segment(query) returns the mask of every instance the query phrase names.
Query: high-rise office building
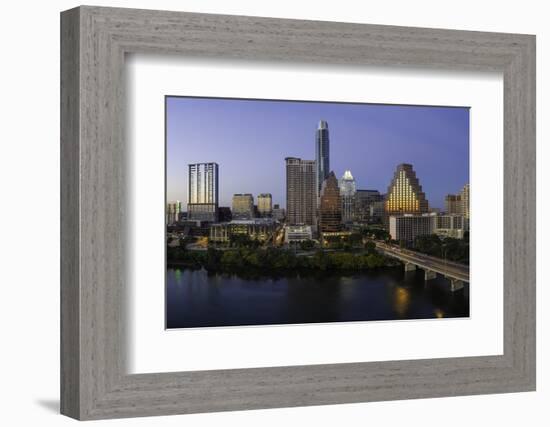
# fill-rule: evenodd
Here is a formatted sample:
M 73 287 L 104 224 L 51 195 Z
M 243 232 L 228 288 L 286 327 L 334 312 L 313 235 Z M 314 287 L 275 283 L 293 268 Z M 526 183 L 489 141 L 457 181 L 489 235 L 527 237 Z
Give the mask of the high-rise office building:
M 470 188 L 469 184 L 466 184 L 463 188 L 460 194 L 461 198 L 462 206 L 462 213 L 465 218 L 469 219 L 470 217 Z
M 329 150 L 330 152 L 329 143 L 329 133 L 328 124 L 325 120 L 321 120 L 316 131 L 316 153 L 317 195 L 320 195 L 322 183 L 328 176 L 330 169 Z
M 463 213 L 462 210 L 462 204 L 460 195 L 448 194 L 445 198 L 445 212 L 449 214 L 457 214 L 461 215 Z
M 197 163 L 188 165 L 188 202 L 187 207 L 188 215 L 188 219 L 214 222 L 217 221 L 217 215 L 219 192 L 219 186 L 218 163 Z
M 257 204 L 258 212 L 261 217 L 271 217 L 273 208 L 272 207 L 272 195 L 269 193 L 263 193 L 258 195 L 257 200 Z
M 355 180 L 349 170 L 346 170 L 343 175 L 339 182 L 339 187 L 342 206 L 342 222 L 347 223 L 353 222 L 355 209 L 354 208 L 355 203 L 356 185 Z
M 246 193 L 244 194 L 234 194 L 232 198 L 232 219 L 250 219 L 254 218 L 254 200 L 252 194 Z
M 288 225 L 316 225 L 317 194 L 316 179 L 316 161 L 312 160 L 303 160 L 299 158 L 291 157 L 285 158 L 286 166 L 286 204 L 287 208 L 286 217 Z
M 408 164 L 399 164 L 397 168 L 387 192 L 385 203 L 385 215 L 406 214 L 419 214 L 428 212 L 428 202 L 423 191 L 412 165 Z
M 459 194 L 448 194 L 445 198 L 445 209 L 446 213 L 456 215 L 462 215 L 466 218 L 469 218 L 470 213 L 469 202 L 470 197 L 469 194 L 469 184 L 466 184 L 462 189 Z
M 323 183 L 321 190 L 320 205 L 319 212 L 320 216 L 319 223 L 319 228 L 321 232 L 337 232 L 342 230 L 342 206 L 339 185 L 334 173 L 330 172 L 328 176 Z
M 168 202 L 167 206 L 166 215 L 166 224 L 168 225 L 172 225 L 177 223 L 180 219 L 181 211 L 182 213 L 181 202 L 179 201 L 171 201 L 173 202 Z

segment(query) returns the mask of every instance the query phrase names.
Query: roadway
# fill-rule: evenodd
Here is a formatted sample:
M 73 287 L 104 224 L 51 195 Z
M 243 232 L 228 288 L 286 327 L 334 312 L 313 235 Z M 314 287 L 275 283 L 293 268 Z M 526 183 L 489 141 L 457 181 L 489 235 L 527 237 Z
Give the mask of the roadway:
M 387 255 L 398 259 L 403 262 L 407 262 L 413 264 L 422 269 L 432 271 L 447 277 L 465 282 L 469 282 L 469 266 L 438 258 L 390 245 L 381 242 L 375 241 L 376 247 L 381 251 Z

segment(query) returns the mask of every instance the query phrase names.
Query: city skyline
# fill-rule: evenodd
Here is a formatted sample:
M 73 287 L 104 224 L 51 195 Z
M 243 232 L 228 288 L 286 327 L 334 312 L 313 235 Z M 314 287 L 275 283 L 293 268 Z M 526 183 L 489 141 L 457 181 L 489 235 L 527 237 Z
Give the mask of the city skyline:
M 273 203 L 286 208 L 286 196 L 285 157 L 300 157 L 305 160 L 315 160 L 319 121 L 327 122 L 330 130 L 330 168 L 338 177 L 348 170 L 353 174 L 358 189 L 374 189 L 385 193 L 398 163 L 412 163 L 431 207 L 443 208 L 445 196 L 459 191 L 469 180 L 469 108 L 356 104 L 204 98 L 166 97 L 167 139 L 167 200 L 179 200 L 186 210 L 188 185 L 187 174 L 188 163 L 216 162 L 219 166 L 219 206 L 231 206 L 233 194 L 252 193 L 255 201 L 259 194 L 271 192 Z

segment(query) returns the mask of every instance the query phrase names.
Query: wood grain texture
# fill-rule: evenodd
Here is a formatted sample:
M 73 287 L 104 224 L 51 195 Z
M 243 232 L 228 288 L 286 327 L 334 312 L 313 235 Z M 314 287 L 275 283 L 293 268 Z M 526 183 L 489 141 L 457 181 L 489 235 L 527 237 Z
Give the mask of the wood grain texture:
M 61 119 L 61 137 L 60 162 L 62 166 L 61 183 L 61 240 L 60 244 L 61 250 L 61 335 L 60 340 L 61 368 L 60 372 L 61 398 L 61 412 L 73 417 L 78 417 L 80 413 L 80 385 L 79 376 L 80 370 L 79 319 L 80 315 L 79 310 L 80 291 L 79 286 L 79 181 L 79 102 L 80 90 L 78 77 L 80 68 L 79 57 L 79 10 L 67 11 L 61 22 L 61 78 L 62 98 L 60 115 Z
M 78 419 L 93 419 L 328 404 L 535 390 L 535 36 L 231 16 L 91 7 L 82 7 L 62 13 L 62 90 L 61 99 L 62 133 L 62 374 L 61 383 L 62 413 Z M 421 360 L 128 375 L 125 366 L 126 349 L 125 300 L 128 276 L 126 252 L 127 236 L 124 226 L 126 171 L 124 59 L 126 53 L 176 54 L 191 57 L 278 61 L 342 66 L 383 65 L 460 70 L 502 71 L 504 75 L 504 193 L 504 355 L 496 356 Z

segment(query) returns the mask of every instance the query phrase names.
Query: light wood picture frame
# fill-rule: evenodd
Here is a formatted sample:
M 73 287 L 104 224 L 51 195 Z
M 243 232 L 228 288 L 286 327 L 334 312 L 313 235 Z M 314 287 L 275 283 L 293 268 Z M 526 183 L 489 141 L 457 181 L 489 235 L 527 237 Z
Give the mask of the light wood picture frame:
M 340 23 L 81 6 L 61 13 L 61 413 L 80 420 L 237 410 L 526 391 L 535 389 L 535 36 L 525 35 Z M 125 297 L 127 266 L 124 212 L 127 172 L 125 151 L 124 62 L 127 53 L 177 54 L 182 56 L 293 61 L 302 63 L 420 67 L 453 70 L 483 70 L 503 72 L 504 86 L 504 260 L 503 355 L 490 356 L 279 367 L 127 375 Z

